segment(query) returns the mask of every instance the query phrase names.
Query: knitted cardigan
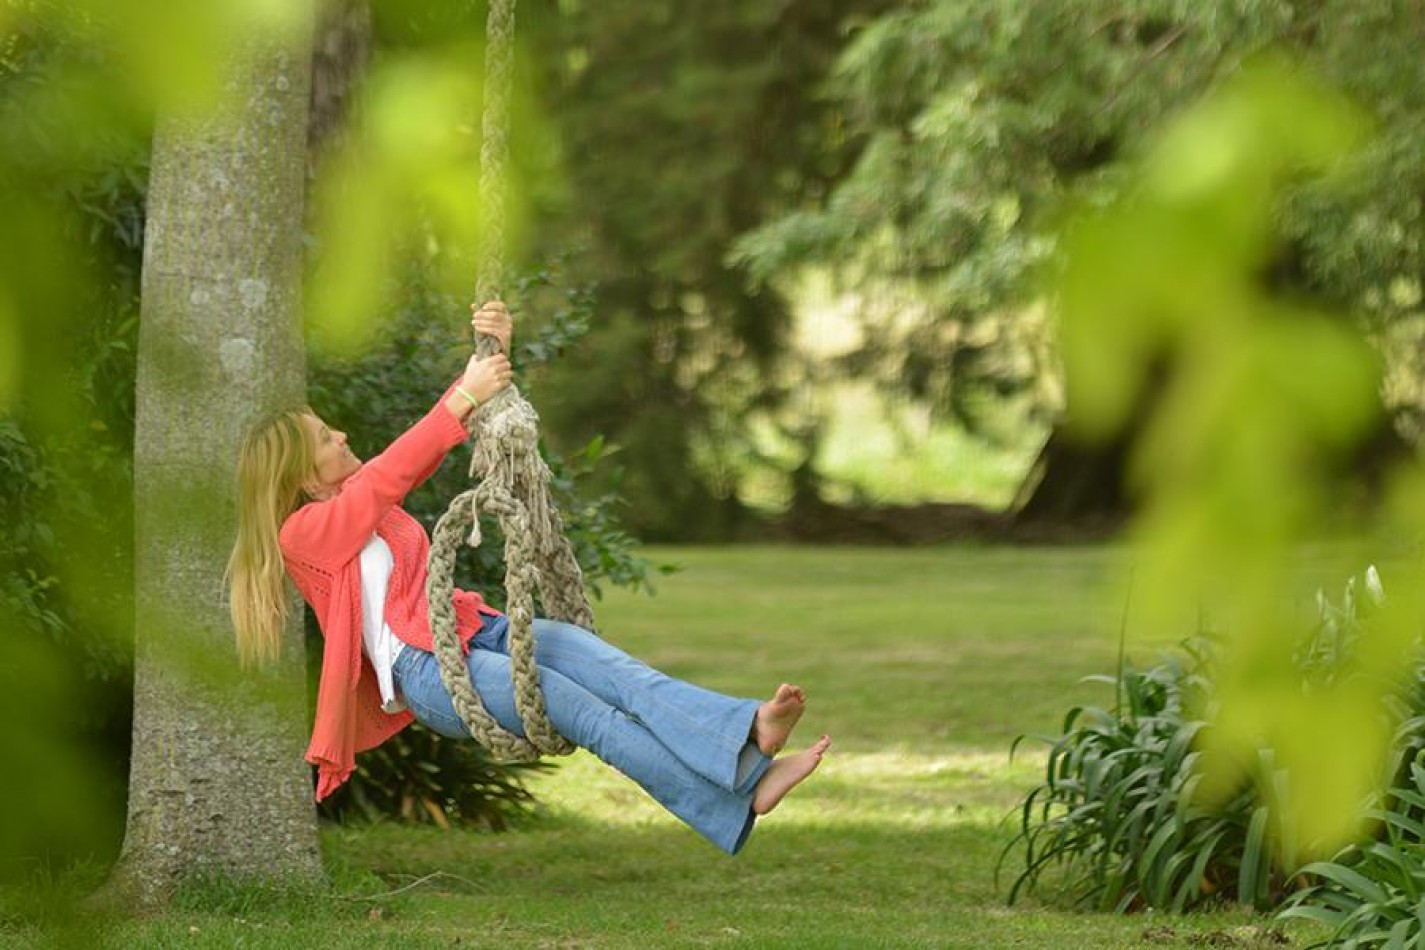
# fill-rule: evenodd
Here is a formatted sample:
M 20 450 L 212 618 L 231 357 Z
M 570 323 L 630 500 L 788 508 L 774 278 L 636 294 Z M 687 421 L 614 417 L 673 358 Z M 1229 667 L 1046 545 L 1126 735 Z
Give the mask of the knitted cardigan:
M 333 498 L 306 503 L 285 520 L 278 535 L 287 571 L 316 615 L 325 641 L 311 739 L 305 758 L 319 769 L 316 796 L 319 802 L 346 781 L 355 767 L 355 754 L 378 745 L 413 721 L 411 712 L 384 713 L 375 673 L 362 648 L 360 553 L 374 532 L 386 541 L 395 559 L 385 604 L 385 622 L 402 642 L 427 651 L 433 650 L 425 588 L 429 540 L 422 526 L 399 506 L 407 493 L 431 475 L 449 451 L 467 438 L 463 424 L 443 405 L 444 397 L 424 417 L 344 481 Z M 498 614 L 476 593 L 456 590 L 454 598 L 460 640 L 464 649 L 480 627 L 480 614 Z

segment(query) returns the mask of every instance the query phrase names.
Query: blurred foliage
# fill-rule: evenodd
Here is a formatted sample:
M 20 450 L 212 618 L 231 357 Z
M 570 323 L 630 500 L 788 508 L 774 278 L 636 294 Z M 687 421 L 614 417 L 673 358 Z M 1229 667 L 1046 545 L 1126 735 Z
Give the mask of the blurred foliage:
M 116 847 L 122 824 L 131 702 L 132 582 L 132 436 L 134 353 L 148 131 L 141 115 L 125 107 L 90 112 L 121 72 L 98 30 L 39 18 L 17 17 L 0 34 L 0 223 L 0 434 L 0 618 L 11 636 L 12 662 L 4 665 L 6 715 L 31 725 L 0 740 L 0 761 L 25 781 L 8 783 L 0 804 L 12 816 L 0 837 L 0 879 L 31 872 L 30 861 L 59 862 Z
M 1246 826 L 1236 876 L 1237 898 L 1263 907 L 1280 899 L 1281 889 L 1324 880 L 1310 899 L 1326 911 L 1299 911 L 1338 923 L 1349 937 L 1409 936 L 1401 905 L 1413 906 L 1410 851 L 1397 846 L 1417 821 L 1413 798 L 1421 744 L 1419 645 L 1424 603 L 1414 584 L 1404 584 L 1370 616 L 1369 636 L 1359 634 L 1354 604 L 1323 614 L 1323 636 L 1303 651 L 1282 601 L 1297 546 L 1338 521 L 1347 493 L 1342 463 L 1379 413 L 1378 367 L 1357 326 L 1286 296 L 1279 280 L 1275 197 L 1304 179 L 1323 201 L 1371 155 L 1360 116 L 1348 103 L 1295 69 L 1264 58 L 1172 123 L 1122 185 L 1122 196 L 1087 212 L 1067 231 L 1059 291 L 1070 424 L 1092 439 L 1109 439 L 1134 419 L 1147 420 L 1130 464 L 1144 507 L 1135 527 L 1146 596 L 1140 612 L 1154 626 L 1194 599 L 1228 635 L 1215 658 L 1199 724 L 1143 732 L 1097 716 L 1069 722 L 1093 741 L 1066 735 L 1037 826 L 1026 809 L 1023 834 L 1042 861 L 1065 857 L 1089 897 L 1183 908 L 1224 881 L 1208 871 Z M 1425 482 L 1417 465 L 1395 471 L 1386 521 L 1418 549 L 1407 572 L 1419 571 L 1418 540 L 1425 523 Z M 1300 864 L 1371 836 L 1337 863 L 1313 865 L 1310 877 L 1290 880 Z M 1109 837 L 1100 839 L 1093 823 L 1111 814 Z M 1119 810 L 1147 790 L 1142 812 Z M 1146 761 L 1141 770 L 1116 771 L 1136 755 Z
M 308 292 L 307 313 L 310 325 L 334 347 L 362 350 L 387 305 L 382 292 L 403 251 L 412 241 L 442 247 L 473 248 L 480 228 L 472 193 L 479 176 L 478 137 L 471 128 L 470 117 L 478 113 L 479 88 L 468 65 L 412 59 L 407 62 L 387 62 L 374 68 L 365 83 L 359 115 L 365 119 L 355 134 L 343 138 L 337 152 L 318 173 L 314 205 L 318 251 Z M 448 252 L 438 258 L 453 263 L 455 279 L 471 277 L 473 265 Z
M 468 298 L 476 283 L 478 246 L 486 224 L 480 198 L 485 5 L 432 0 L 370 0 L 372 56 L 359 66 L 351 100 L 343 104 L 347 125 L 316 158 L 311 203 L 312 254 L 308 280 L 307 321 L 314 338 L 335 353 L 357 354 L 379 334 L 391 309 L 403 306 L 399 291 L 407 272 L 414 268 L 429 285 L 451 298 Z M 529 208 L 562 187 L 557 147 L 540 103 L 531 95 L 522 22 L 516 37 L 516 75 L 509 91 L 508 154 L 501 183 L 505 259 L 523 264 L 560 257 L 559 248 L 531 247 Z
M 383 324 L 404 271 L 415 266 L 431 284 L 453 297 L 472 293 L 477 271 L 476 252 L 485 224 L 479 199 L 481 90 L 479 80 L 483 51 L 475 44 L 442 42 L 378 55 L 369 67 L 351 108 L 354 118 L 333 149 L 323 156 L 315 175 L 311 213 L 314 250 L 307 294 L 307 324 L 326 346 L 338 351 L 359 352 Z M 512 104 L 511 158 L 504 175 L 504 235 L 511 257 L 526 244 L 527 179 L 546 171 L 538 157 L 546 152 L 538 112 L 519 95 Z
M 1159 627 L 1186 597 L 1200 599 L 1233 634 L 1217 686 L 1224 713 L 1206 740 L 1212 748 L 1206 784 L 1227 794 L 1260 747 L 1271 747 L 1294 778 L 1293 817 L 1304 840 L 1329 844 L 1350 835 L 1388 738 L 1375 724 L 1372 709 L 1411 636 L 1404 621 L 1384 625 L 1369 674 L 1302 699 L 1289 657 L 1293 636 L 1280 602 L 1294 545 L 1320 531 L 1342 504 L 1343 462 L 1379 412 L 1376 367 L 1362 336 L 1343 320 L 1288 302 L 1263 274 L 1273 255 L 1272 200 L 1283 182 L 1340 167 L 1365 131 L 1349 105 L 1300 75 L 1272 61 L 1256 64 L 1168 127 L 1128 185 L 1123 198 L 1080 219 L 1068 232 L 1059 294 L 1070 423 L 1091 438 L 1108 439 L 1135 416 L 1148 420 L 1129 465 L 1144 506 L 1134 528 L 1141 548 L 1146 623 Z
M 84 677 L 64 625 L 63 613 L 47 603 L 53 578 L 27 576 L 14 585 L 8 577 L 0 594 L 0 627 L 7 631 L 6 661 L 0 668 L 0 712 L 13 726 L 0 744 L 0 759 L 9 778 L 0 800 L 9 819 L 0 824 L 0 889 L 115 846 L 123 808 L 123 778 L 103 740 L 111 738 L 94 719 L 109 712 L 124 722 L 120 690 Z
M 94 334 L 106 341 L 113 334 L 96 334 L 94 315 L 110 292 L 131 281 L 136 293 L 141 237 L 142 201 L 111 202 L 115 194 L 140 195 L 144 184 L 153 111 L 158 100 L 195 110 L 213 101 L 221 58 L 212 51 L 257 29 L 284 29 L 311 11 L 310 5 L 287 3 L 170 5 L 149 0 L 54 2 L 50 0 L 6 0 L 0 28 L 0 205 L 6 209 L 0 228 L 0 339 L 8 343 L 0 360 L 0 407 L 18 403 L 45 428 L 59 428 L 84 411 L 82 395 L 55 382 L 72 373 L 74 342 Z
M 1021 803 L 1019 832 L 1000 862 L 1022 848 L 1025 865 L 1009 891 L 1010 902 L 1053 881 L 1070 902 L 1118 912 L 1151 908 L 1182 913 L 1230 900 L 1268 910 L 1288 899 L 1289 914 L 1344 920 L 1339 899 L 1326 892 L 1359 878 L 1341 865 L 1367 872 L 1375 889 L 1393 887 L 1400 864 L 1419 866 L 1418 840 L 1401 849 L 1402 834 L 1419 827 L 1423 800 L 1417 790 L 1425 741 L 1425 671 L 1417 650 L 1409 677 L 1399 680 L 1365 716 L 1389 736 L 1388 756 L 1350 812 L 1366 811 L 1371 834 L 1330 862 L 1303 865 L 1303 857 L 1322 848 L 1296 820 L 1295 798 L 1310 794 L 1311 773 L 1285 768 L 1277 749 L 1264 745 L 1250 751 L 1250 766 L 1227 795 L 1210 793 L 1210 735 L 1222 725 L 1224 709 L 1219 691 L 1224 646 L 1235 631 L 1203 631 L 1183 644 L 1183 651 L 1142 672 L 1125 663 L 1113 677 L 1093 677 L 1114 687 L 1114 708 L 1076 707 L 1067 713 L 1062 734 L 1051 738 L 1044 779 Z M 1294 642 L 1289 668 L 1295 692 L 1307 702 L 1368 674 L 1361 666 L 1384 595 L 1373 567 L 1360 585 L 1351 577 L 1339 602 L 1318 591 L 1316 624 Z
M 1421 209 L 1425 186 L 1425 78 L 1417 64 L 1425 13 L 1414 0 L 1243 0 L 1231 4 L 1152 0 L 1075 0 L 1046 6 L 1033 0 L 918 0 L 897 6 L 851 36 L 825 89 L 847 140 L 858 146 L 854 166 L 821 196 L 748 232 L 731 256 L 755 278 L 773 283 L 807 264 L 829 267 L 863 300 L 864 346 L 845 366 L 974 424 L 992 402 L 1015 401 L 1029 418 L 1054 418 L 1062 406 L 1053 341 L 1038 306 L 1054 264 L 1065 203 L 1103 205 L 1132 187 L 1130 171 L 1160 123 L 1238 72 L 1252 55 L 1273 47 L 1354 99 L 1376 120 L 1380 134 L 1354 158 L 1350 176 L 1326 189 L 1305 182 L 1281 192 L 1272 209 L 1272 230 L 1280 237 L 1262 275 L 1285 292 L 1317 296 L 1370 319 L 1393 366 L 1385 396 L 1404 424 L 1421 407 Z M 1310 122 L 1317 106 L 1311 102 L 1301 115 Z
M 33 727 L 0 740 L 0 762 L 24 779 L 0 794 L 8 819 L 0 836 L 0 878 L 28 874 L 34 861 L 62 864 L 80 855 L 112 855 L 122 830 L 132 703 L 134 363 L 149 147 L 157 107 L 201 110 L 212 101 L 222 49 L 254 29 L 283 28 L 311 8 L 291 3 L 207 4 L 178 8 L 145 0 L 60 4 L 41 0 L 0 2 L 0 353 L 0 618 L 16 637 L 5 672 L 5 708 L 14 722 L 47 711 Z M 451 283 L 473 283 L 469 249 L 477 185 L 470 147 L 473 103 L 464 76 L 480 74 L 479 28 L 461 33 L 432 25 L 429 12 L 456 4 L 379 3 L 375 16 L 392 39 L 371 76 L 366 119 L 325 162 L 313 166 L 329 195 L 375 194 L 387 203 L 312 215 L 313 299 L 324 318 L 312 329 L 319 350 L 372 337 L 397 300 L 439 296 L 439 307 L 401 304 L 408 319 L 446 342 L 422 357 L 413 336 L 369 359 L 361 387 L 360 438 L 391 438 L 428 408 L 442 379 L 455 377 L 468 344 L 465 301 L 456 302 Z M 591 498 L 582 485 L 614 452 L 595 439 L 555 464 L 558 492 L 590 583 L 647 584 L 650 571 L 618 524 L 614 482 Z M 521 361 L 530 367 L 553 359 L 578 337 L 592 305 L 580 289 L 521 341 Z M 450 815 L 472 819 L 484 795 L 497 809 L 514 773 L 446 749 L 442 782 L 483 775 L 471 796 L 448 806 Z M 461 579 L 478 590 L 499 590 L 498 544 L 488 544 Z M 377 254 L 353 255 L 336 240 L 373 227 L 390 244 Z M 428 524 L 460 478 L 451 464 L 441 485 L 428 487 L 420 503 Z M 325 409 L 323 385 L 341 385 L 337 359 L 314 360 L 313 401 Z M 358 307 L 338 321 L 320 303 L 334 298 L 333 283 L 359 289 Z M 541 135 L 532 114 L 517 119 L 516 149 Z M 519 294 L 536 294 L 534 277 L 518 282 Z M 517 160 L 511 187 L 525 173 Z

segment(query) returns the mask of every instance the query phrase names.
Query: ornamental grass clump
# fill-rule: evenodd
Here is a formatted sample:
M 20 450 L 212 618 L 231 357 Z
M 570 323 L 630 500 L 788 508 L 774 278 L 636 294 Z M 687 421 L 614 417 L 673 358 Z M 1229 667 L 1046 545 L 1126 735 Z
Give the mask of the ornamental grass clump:
M 1325 882 L 1312 889 L 1324 899 L 1333 882 L 1355 879 L 1350 872 L 1323 871 L 1321 863 L 1300 867 L 1317 843 L 1301 841 L 1290 816 L 1291 777 L 1274 749 L 1263 744 L 1247 762 L 1233 763 L 1242 780 L 1226 791 L 1204 786 L 1206 756 L 1218 754 L 1207 741 L 1219 710 L 1214 682 L 1222 637 L 1204 633 L 1185 641 L 1181 652 L 1144 671 L 1121 661 L 1117 675 L 1091 678 L 1115 687 L 1114 707 L 1077 706 L 1068 712 L 1061 735 L 1042 738 L 1050 745 L 1044 781 L 1029 792 L 1018 811 L 1019 830 L 1000 863 L 1021 852 L 1025 863 L 1009 890 L 1009 900 L 1050 885 L 1073 904 L 1120 912 L 1151 908 L 1185 912 L 1213 902 L 1235 901 L 1265 910 L 1274 907 L 1319 876 Z M 1299 642 L 1293 656 L 1302 700 L 1356 677 L 1358 646 L 1381 594 L 1373 567 L 1366 576 L 1364 603 L 1352 578 L 1339 604 L 1317 594 L 1318 622 Z M 1388 843 L 1425 820 L 1425 792 L 1413 786 L 1421 777 L 1416 760 L 1425 742 L 1425 692 L 1418 665 L 1415 679 L 1389 690 L 1380 713 L 1395 730 L 1378 808 L 1369 814 Z M 1372 845 L 1364 846 L 1358 861 L 1382 859 Z M 1295 914 L 1323 919 L 1323 911 L 1302 909 Z M 1343 899 L 1334 892 L 1329 906 L 1339 909 Z
M 1395 786 L 1385 797 L 1387 807 L 1369 809 L 1367 814 L 1379 829 L 1379 838 L 1350 845 L 1331 861 L 1313 862 L 1300 869 L 1299 881 L 1314 883 L 1292 895 L 1280 917 L 1312 919 L 1333 928 L 1329 936 L 1314 946 L 1357 948 L 1403 948 L 1421 946 L 1425 935 L 1425 825 L 1425 771 L 1417 761 L 1409 762 L 1409 786 Z M 1425 727 L 1417 718 L 1415 729 Z
M 1068 711 L 1061 736 L 1051 738 L 1044 782 L 1028 793 L 1019 811 L 1019 831 L 1002 856 L 1002 862 L 1022 847 L 1025 864 L 1009 891 L 1010 902 L 1048 882 L 1045 872 L 1056 871 L 1058 891 L 1073 903 L 1118 912 L 1154 907 L 1186 911 L 1218 896 L 1271 895 L 1284 877 L 1269 858 L 1268 815 L 1253 785 L 1222 801 L 1206 804 L 1194 795 L 1201 778 L 1195 739 L 1210 726 L 1212 639 L 1203 636 L 1184 642 L 1184 656 L 1170 656 L 1144 672 L 1125 664 L 1115 677 L 1095 677 L 1115 685 L 1118 703 L 1111 709 L 1080 705 Z

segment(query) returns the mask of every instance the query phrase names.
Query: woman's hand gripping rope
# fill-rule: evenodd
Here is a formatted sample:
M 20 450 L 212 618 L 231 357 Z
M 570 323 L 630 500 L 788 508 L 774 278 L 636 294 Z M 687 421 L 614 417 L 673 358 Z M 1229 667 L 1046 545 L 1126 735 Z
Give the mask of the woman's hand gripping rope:
M 477 331 L 495 337 L 505 351 L 483 358 L 472 354 L 453 395 L 446 404 L 453 414 L 463 421 L 470 412 L 477 409 L 511 384 L 514 373 L 508 355 L 512 334 L 512 321 L 503 303 L 492 301 L 480 306 L 472 305 L 473 316 L 471 324 Z

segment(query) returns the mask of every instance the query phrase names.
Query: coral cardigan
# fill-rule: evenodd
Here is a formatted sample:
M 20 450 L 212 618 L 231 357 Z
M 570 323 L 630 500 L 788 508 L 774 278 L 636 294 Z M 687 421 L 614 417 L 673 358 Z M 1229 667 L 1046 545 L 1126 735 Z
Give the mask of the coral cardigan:
M 414 720 L 409 711 L 390 714 L 383 712 L 375 673 L 362 648 L 360 552 L 375 531 L 388 543 L 395 560 L 385 603 L 385 621 L 403 643 L 430 651 L 432 644 L 425 587 L 429 540 L 422 526 L 399 506 L 407 493 L 431 475 L 450 450 L 467 438 L 463 425 L 443 404 L 444 399 L 381 453 L 350 476 L 332 499 L 307 503 L 285 519 L 278 535 L 286 569 L 316 615 L 325 641 L 312 735 L 305 759 L 318 767 L 317 800 L 324 798 L 346 781 L 355 767 L 355 754 L 380 744 Z M 480 614 L 497 614 L 477 593 L 455 591 L 457 625 L 464 648 L 480 626 Z

